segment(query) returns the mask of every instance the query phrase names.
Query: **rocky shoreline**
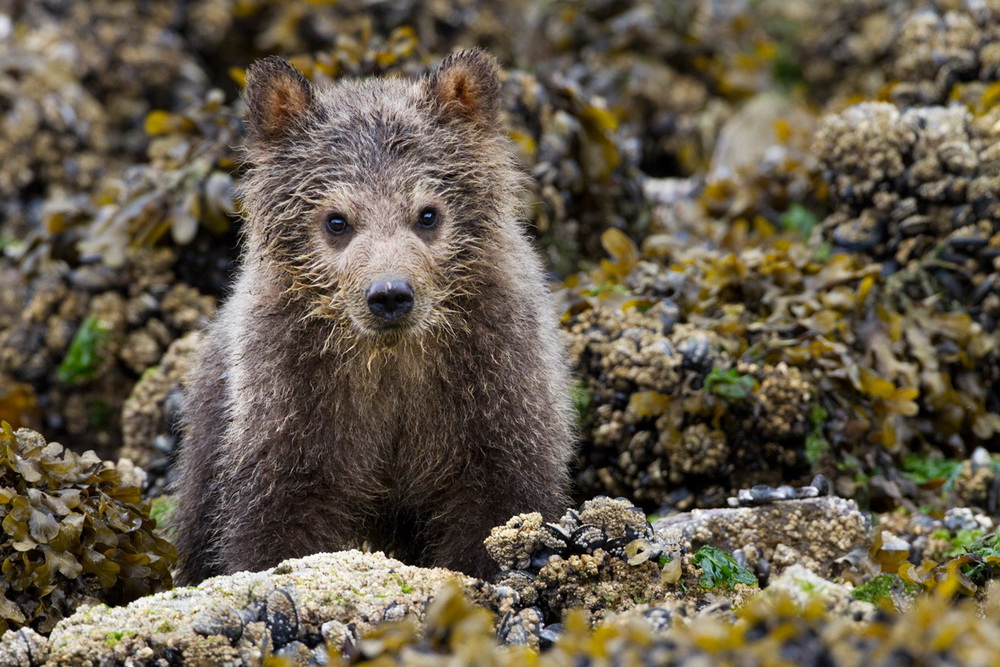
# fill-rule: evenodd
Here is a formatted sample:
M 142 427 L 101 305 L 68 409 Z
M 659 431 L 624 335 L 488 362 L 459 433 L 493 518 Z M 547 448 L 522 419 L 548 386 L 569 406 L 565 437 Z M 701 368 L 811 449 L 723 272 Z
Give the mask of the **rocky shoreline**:
M 452 1 L 170 0 L 154 3 L 52 1 L 0 3 L 0 408 L 4 465 L 0 467 L 1 665 L 339 664 L 471 664 L 486 654 L 497 664 L 605 664 L 612 661 L 748 664 L 993 664 L 998 651 L 1000 544 L 1000 186 L 1000 4 L 992 0 L 866 0 L 661 3 L 652 0 Z M 456 47 L 487 47 L 503 64 L 502 116 L 526 172 L 525 217 L 549 265 L 574 374 L 579 436 L 572 507 L 557 522 L 526 514 L 496 528 L 490 546 L 505 572 L 489 583 L 408 566 L 376 553 L 321 554 L 260 573 L 218 578 L 193 589 L 170 589 L 169 515 L 185 375 L 202 328 L 227 292 L 240 232 L 242 85 L 246 66 L 266 54 L 286 56 L 313 81 L 381 75 L 420 76 Z

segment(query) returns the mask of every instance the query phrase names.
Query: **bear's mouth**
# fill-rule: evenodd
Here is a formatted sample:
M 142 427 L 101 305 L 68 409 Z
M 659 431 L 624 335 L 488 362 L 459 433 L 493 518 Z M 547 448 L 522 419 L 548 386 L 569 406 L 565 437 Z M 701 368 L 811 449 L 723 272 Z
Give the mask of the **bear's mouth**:
M 420 328 L 419 324 L 423 319 L 418 312 L 411 311 L 402 315 L 390 318 L 374 317 L 368 310 L 356 315 L 352 313 L 351 317 L 352 323 L 361 336 L 378 345 L 390 347 L 397 345 L 403 339 L 411 335 Z

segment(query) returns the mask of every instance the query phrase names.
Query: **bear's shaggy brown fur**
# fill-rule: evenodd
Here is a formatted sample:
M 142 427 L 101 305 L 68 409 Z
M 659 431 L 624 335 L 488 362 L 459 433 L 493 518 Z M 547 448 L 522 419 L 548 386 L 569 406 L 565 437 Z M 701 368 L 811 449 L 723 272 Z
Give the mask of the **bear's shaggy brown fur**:
M 572 414 L 563 349 L 542 266 L 518 220 L 521 176 L 499 121 L 499 81 L 496 61 L 478 49 L 454 54 L 421 80 L 378 79 L 314 86 L 283 60 L 268 57 L 249 69 L 246 93 L 249 171 L 242 186 L 246 217 L 244 257 L 233 291 L 210 328 L 188 385 L 186 428 L 177 493 L 181 583 L 240 570 L 261 570 L 287 558 L 364 545 L 389 551 L 410 563 L 448 567 L 481 577 L 493 571 L 482 543 L 490 528 L 519 513 L 536 510 L 550 516 L 564 505 L 572 443 Z

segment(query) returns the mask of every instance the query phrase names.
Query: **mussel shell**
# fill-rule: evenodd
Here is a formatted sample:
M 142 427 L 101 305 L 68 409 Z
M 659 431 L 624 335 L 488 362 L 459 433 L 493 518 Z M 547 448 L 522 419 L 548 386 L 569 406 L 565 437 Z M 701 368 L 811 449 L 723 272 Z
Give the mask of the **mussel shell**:
M 625 561 L 630 565 L 638 565 L 658 556 L 662 553 L 662 549 L 652 542 L 645 539 L 636 539 L 627 544 L 624 549 L 627 560 Z
M 603 547 L 607 540 L 605 533 L 598 526 L 591 524 L 583 524 L 572 533 L 570 543 L 573 548 L 589 553 L 595 549 Z
M 544 545 L 553 549 L 564 549 L 570 544 L 573 533 L 567 530 L 559 524 L 547 523 L 542 526 L 544 532 L 542 540 Z

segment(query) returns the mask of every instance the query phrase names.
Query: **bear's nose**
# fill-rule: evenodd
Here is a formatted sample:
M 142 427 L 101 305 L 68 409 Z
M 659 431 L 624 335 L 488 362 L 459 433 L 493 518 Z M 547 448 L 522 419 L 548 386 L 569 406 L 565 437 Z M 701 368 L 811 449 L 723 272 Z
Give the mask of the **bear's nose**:
M 373 315 L 385 321 L 391 321 L 407 314 L 412 309 L 414 292 L 412 287 L 407 281 L 400 279 L 393 279 L 374 282 L 368 289 L 366 293 L 366 299 L 370 310 Z

